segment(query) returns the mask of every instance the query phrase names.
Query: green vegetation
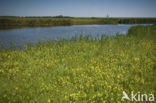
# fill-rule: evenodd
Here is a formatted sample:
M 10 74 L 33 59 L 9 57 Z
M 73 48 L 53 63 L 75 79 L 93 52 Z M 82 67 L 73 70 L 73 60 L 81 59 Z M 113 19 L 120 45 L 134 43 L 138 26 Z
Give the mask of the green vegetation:
M 133 36 L 143 39 L 143 38 L 146 39 L 151 39 L 155 41 L 156 39 L 156 24 L 152 26 L 140 26 L 142 25 L 138 26 L 135 26 L 130 28 L 128 32 L 128 36 Z
M 92 24 L 151 24 L 156 23 L 156 18 L 98 18 L 94 17 L 90 18 L 78 18 L 70 17 L 66 17 L 59 15 L 61 16 L 51 17 L 0 17 L 0 28 L 7 28 L 11 26 L 17 26 L 15 27 L 22 26 L 50 26 L 67 25 L 75 25 Z
M 122 92 L 125 91 L 130 95 L 131 91 L 137 92 L 149 94 L 156 94 L 156 55 L 154 54 L 155 48 L 155 40 L 149 38 L 156 36 L 156 29 L 152 29 L 156 27 L 156 26 L 137 26 L 130 29 L 127 36 L 122 35 L 118 35 L 114 37 L 107 37 L 104 35 L 99 39 L 94 39 L 88 36 L 84 37 L 81 36 L 79 41 L 77 37 L 70 40 L 61 40 L 58 42 L 53 41 L 38 43 L 35 47 L 29 46 L 25 46 L 25 50 L 12 50 L 10 49 L 6 50 L 2 49 L 0 52 L 0 103 L 57 103 L 67 103 L 71 102 L 80 103 L 89 103 L 93 102 L 100 103 L 120 103 L 123 95 Z M 125 100 L 125 103 L 129 102 Z
M 69 25 L 71 24 L 71 20 L 67 18 L 20 18 L 22 17 L 14 18 L 9 18 L 3 17 L 5 18 L 0 18 L 0 25 L 3 26 L 28 26 L 26 25 L 31 26 L 36 26 L 34 25 L 39 26 L 39 25 L 41 26 L 56 25 Z

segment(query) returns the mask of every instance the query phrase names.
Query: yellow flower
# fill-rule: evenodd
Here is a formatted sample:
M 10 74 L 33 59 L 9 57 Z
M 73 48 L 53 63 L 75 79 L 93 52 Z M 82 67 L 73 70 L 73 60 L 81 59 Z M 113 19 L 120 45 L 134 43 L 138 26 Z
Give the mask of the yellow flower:
M 144 84 L 144 79 L 142 77 L 141 82 L 142 83 Z
M 106 103 L 106 101 L 103 101 L 103 103 Z
M 81 85 L 80 84 L 80 88 L 83 89 L 83 86 Z
M 51 103 L 51 101 L 52 100 L 48 99 L 48 103 Z
M 17 87 L 14 89 L 18 90 L 18 87 Z
M 140 59 L 136 57 L 137 58 L 134 58 L 135 61 L 139 61 Z

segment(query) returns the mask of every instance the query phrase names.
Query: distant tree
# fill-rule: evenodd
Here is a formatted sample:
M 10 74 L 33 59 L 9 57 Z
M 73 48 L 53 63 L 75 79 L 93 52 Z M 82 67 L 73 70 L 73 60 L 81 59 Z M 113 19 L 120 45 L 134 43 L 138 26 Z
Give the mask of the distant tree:
M 65 16 L 61 15 L 57 15 L 59 16 L 56 16 L 56 18 L 63 18 Z
M 92 19 L 96 19 L 98 17 L 91 17 Z

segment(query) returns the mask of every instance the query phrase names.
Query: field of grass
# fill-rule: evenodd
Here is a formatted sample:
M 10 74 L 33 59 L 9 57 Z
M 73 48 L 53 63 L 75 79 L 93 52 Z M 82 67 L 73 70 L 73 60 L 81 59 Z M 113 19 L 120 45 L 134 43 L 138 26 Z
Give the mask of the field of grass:
M 96 17 L 88 18 L 82 18 L 78 17 L 80 18 L 68 17 L 0 17 L 0 28 L 9 28 L 11 26 L 17 26 L 15 27 L 22 26 L 50 26 L 67 25 L 76 25 L 93 24 L 151 24 L 156 23 L 156 18 L 94 18 Z
M 82 37 L 78 40 L 77 38 L 70 40 L 61 40 L 57 42 L 52 41 L 39 43 L 33 47 L 29 46 L 25 46 L 25 50 L 13 50 L 9 49 L 7 50 L 1 49 L 0 52 L 0 103 L 67 103 L 71 102 L 80 103 L 121 103 L 122 93 L 124 90 L 129 96 L 131 91 L 137 92 L 150 94 L 156 94 L 156 56 L 154 53 L 155 49 L 155 39 L 153 39 L 156 34 L 156 26 L 137 26 L 130 29 L 127 36 L 122 35 L 118 35 L 114 37 L 107 37 L 103 35 L 101 39 L 94 39 L 87 37 Z M 124 102 L 126 103 L 130 102 L 125 100 Z

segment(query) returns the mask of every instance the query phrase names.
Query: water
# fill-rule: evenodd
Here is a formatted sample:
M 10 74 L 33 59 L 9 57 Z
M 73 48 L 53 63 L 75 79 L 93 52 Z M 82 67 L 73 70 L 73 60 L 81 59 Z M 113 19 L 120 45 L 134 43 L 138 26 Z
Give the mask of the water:
M 128 30 L 131 26 L 135 26 L 137 24 L 124 25 L 126 24 L 120 24 L 118 25 L 83 25 L 69 26 L 65 26 L 47 27 L 28 27 L 16 29 L 6 30 L 0 30 L 0 45 L 3 47 L 7 48 L 11 46 L 12 44 L 16 47 L 24 47 L 25 44 L 34 44 L 38 42 L 39 41 L 44 41 L 51 40 L 51 39 L 55 40 L 59 38 L 64 38 L 69 39 L 74 36 L 77 35 L 77 36 L 82 35 L 88 35 L 88 34 L 93 36 L 94 37 L 99 37 L 103 34 L 110 35 L 108 36 L 115 35 L 116 35 L 116 33 L 126 34 Z

